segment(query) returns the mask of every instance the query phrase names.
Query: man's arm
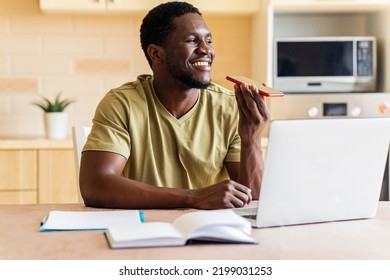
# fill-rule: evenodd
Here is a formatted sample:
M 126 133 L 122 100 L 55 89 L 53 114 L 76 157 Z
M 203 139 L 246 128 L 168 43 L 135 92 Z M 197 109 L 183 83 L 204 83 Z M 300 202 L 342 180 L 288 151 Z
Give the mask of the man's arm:
M 259 197 L 262 178 L 264 168 L 264 164 L 261 145 L 262 134 L 269 118 L 269 113 L 263 99 L 255 86 L 249 86 L 243 83 L 241 86 L 235 85 L 235 91 L 239 112 L 239 123 L 238 130 L 241 140 L 241 151 L 239 171 L 237 178 L 237 182 L 249 187 L 251 190 L 253 199 L 258 199 Z
M 158 208 L 162 209 L 171 208 L 180 208 L 185 207 L 203 209 L 215 209 L 241 207 L 251 199 L 251 195 L 248 188 L 232 180 L 228 180 L 197 190 L 187 190 L 153 186 L 126 178 L 121 175 L 126 162 L 125 158 L 119 154 L 108 152 L 86 151 L 82 154 L 80 170 L 80 190 L 86 206 L 109 208 L 125 208 L 132 209 Z

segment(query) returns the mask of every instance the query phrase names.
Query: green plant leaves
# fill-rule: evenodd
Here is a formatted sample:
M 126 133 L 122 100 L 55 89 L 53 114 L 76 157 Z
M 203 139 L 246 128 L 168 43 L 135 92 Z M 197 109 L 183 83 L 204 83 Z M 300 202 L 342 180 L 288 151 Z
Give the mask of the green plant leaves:
M 35 102 L 31 103 L 41 108 L 43 111 L 48 112 L 62 112 L 71 104 L 75 102 L 75 101 L 70 99 L 64 98 L 66 99 L 61 99 L 61 96 L 62 92 L 59 92 L 56 96 L 54 100 L 55 101 L 52 101 L 47 98 L 42 96 L 42 101 L 40 102 Z

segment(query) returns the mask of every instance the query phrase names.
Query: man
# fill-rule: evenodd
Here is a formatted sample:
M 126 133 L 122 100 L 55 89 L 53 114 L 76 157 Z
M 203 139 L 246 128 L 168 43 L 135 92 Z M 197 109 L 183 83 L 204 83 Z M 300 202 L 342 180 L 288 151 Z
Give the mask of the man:
M 156 7 L 147 14 L 141 25 L 141 44 L 154 75 L 142 75 L 134 82 L 128 83 L 110 91 L 98 105 L 93 121 L 93 127 L 83 151 L 80 170 L 80 189 L 86 206 L 117 208 L 181 208 L 216 209 L 242 207 L 253 199 L 258 199 L 263 169 L 261 146 L 261 137 L 268 118 L 268 111 L 256 87 L 247 85 L 235 86 L 235 94 L 211 82 L 210 72 L 215 53 L 212 47 L 212 36 L 198 9 L 185 2 L 169 2 Z

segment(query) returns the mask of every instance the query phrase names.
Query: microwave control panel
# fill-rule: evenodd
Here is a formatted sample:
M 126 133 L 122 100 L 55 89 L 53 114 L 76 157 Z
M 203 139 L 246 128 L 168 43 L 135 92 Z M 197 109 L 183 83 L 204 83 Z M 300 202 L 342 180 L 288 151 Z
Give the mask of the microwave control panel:
M 356 57 L 357 61 L 357 76 L 369 76 L 373 75 L 373 56 L 372 58 L 373 50 L 373 46 L 372 41 L 357 41 L 356 51 L 357 53 Z

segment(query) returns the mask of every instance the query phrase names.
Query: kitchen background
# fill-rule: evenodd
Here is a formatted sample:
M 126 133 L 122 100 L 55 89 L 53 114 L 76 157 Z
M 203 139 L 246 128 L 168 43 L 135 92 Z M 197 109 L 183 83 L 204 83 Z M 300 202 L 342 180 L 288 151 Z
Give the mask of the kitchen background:
M 133 14 L 83 14 L 73 13 L 60 14 L 45 13 L 40 10 L 38 0 L 0 0 L 0 138 L 40 138 L 45 136 L 42 110 L 30 103 L 40 100 L 40 95 L 52 98 L 62 90 L 62 96 L 77 100 L 65 110 L 69 113 L 68 134 L 70 138 L 70 127 L 75 124 L 90 125 L 97 103 L 108 90 L 136 78 L 138 74 L 151 72 L 140 46 L 139 39 L 139 27 L 145 12 Z M 251 39 L 252 17 L 247 14 L 211 14 L 203 13 L 213 35 L 213 43 L 218 55 L 213 66 L 213 81 L 229 87 L 233 86 L 224 80 L 226 74 L 251 75 Z
M 164 0 L 0 0 L 0 185 L 0 203 L 66 203 L 79 201 L 74 154 L 70 133 L 72 125 L 90 125 L 97 104 L 108 90 L 135 79 L 138 74 L 151 72 L 139 44 L 140 22 L 148 10 Z M 187 0 L 200 8 L 213 34 L 213 43 L 217 53 L 213 68 L 213 81 L 232 89 L 232 84 L 224 79 L 226 75 L 244 75 L 272 85 L 273 71 L 273 38 L 280 36 L 376 36 L 378 52 L 378 70 L 377 95 L 387 98 L 390 94 L 390 32 L 390 0 Z M 53 98 L 60 90 L 64 96 L 77 100 L 66 109 L 69 116 L 66 141 L 46 140 L 42 110 L 31 104 L 42 96 Z M 313 93 L 304 97 L 305 102 L 289 103 L 296 95 L 289 94 L 282 99 L 288 106 L 274 106 L 270 101 L 271 118 L 275 117 L 278 110 L 284 114 L 282 118 L 289 117 L 287 108 L 300 108 L 305 112 L 310 100 L 321 100 L 325 96 Z M 390 181 L 388 169 L 384 178 L 382 199 L 389 200 Z M 345 98 L 348 103 L 363 99 L 360 93 L 347 93 Z M 365 93 L 371 110 L 378 111 L 377 102 L 373 102 L 371 93 Z M 40 2 L 50 5 L 50 11 L 40 9 Z M 122 5 L 130 5 L 131 9 L 125 10 Z M 71 11 L 64 9 L 70 6 L 76 8 Z

